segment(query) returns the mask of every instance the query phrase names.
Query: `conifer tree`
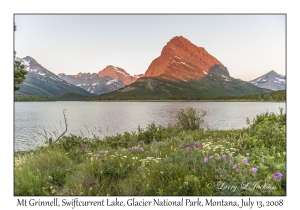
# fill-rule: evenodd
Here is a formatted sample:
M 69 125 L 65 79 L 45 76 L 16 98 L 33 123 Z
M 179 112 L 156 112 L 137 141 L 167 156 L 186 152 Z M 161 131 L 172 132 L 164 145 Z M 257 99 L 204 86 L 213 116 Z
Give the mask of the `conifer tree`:
M 25 80 L 25 76 L 27 73 L 28 72 L 24 70 L 24 65 L 21 64 L 21 62 L 15 60 L 14 63 L 14 91 L 18 90 L 21 88 L 18 86 L 17 85 L 21 83 Z M 14 23 L 14 31 L 16 31 L 16 26 Z M 16 53 L 17 52 L 14 52 L 14 57 Z

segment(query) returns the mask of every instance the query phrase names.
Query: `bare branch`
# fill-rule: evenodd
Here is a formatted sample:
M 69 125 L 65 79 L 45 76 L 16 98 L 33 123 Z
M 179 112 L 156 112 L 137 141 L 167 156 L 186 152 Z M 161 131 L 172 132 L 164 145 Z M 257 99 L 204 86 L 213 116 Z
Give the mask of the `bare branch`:
M 53 142 L 54 143 L 56 143 L 67 131 L 67 121 L 65 113 L 65 111 L 67 109 L 63 110 L 64 120 L 65 120 L 66 130 L 54 141 Z M 49 145 L 50 143 L 51 142 L 52 142 L 52 139 L 50 140 L 49 138 Z

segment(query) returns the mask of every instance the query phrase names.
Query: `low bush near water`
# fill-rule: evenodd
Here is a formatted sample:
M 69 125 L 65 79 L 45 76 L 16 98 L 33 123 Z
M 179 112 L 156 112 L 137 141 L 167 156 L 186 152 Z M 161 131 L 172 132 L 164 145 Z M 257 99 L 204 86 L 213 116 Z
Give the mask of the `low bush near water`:
M 14 183 L 14 195 L 137 195 L 167 195 L 171 196 L 198 195 L 286 195 L 286 127 L 285 114 L 266 113 L 256 117 L 249 125 L 247 129 L 221 131 L 215 130 L 192 129 L 192 127 L 176 126 L 163 127 L 159 125 L 151 124 L 144 130 L 140 129 L 136 132 L 126 132 L 122 135 L 111 136 L 103 139 L 95 138 L 91 139 L 75 136 L 65 136 L 58 142 L 48 147 L 41 147 L 32 152 L 15 154 Z M 192 119 L 199 119 L 192 114 Z
M 181 109 L 177 114 L 175 118 L 177 126 L 182 128 L 186 130 L 197 130 L 201 129 L 204 122 L 203 118 L 206 114 L 205 110 L 200 113 L 202 114 L 198 114 L 196 110 L 194 108 L 190 107 L 189 107 L 185 109 Z

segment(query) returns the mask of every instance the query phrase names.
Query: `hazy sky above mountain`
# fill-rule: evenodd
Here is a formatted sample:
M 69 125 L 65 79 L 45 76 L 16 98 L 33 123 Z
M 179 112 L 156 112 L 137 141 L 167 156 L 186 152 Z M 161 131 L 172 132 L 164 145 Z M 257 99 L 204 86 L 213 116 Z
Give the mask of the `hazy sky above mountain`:
M 159 56 L 164 45 L 175 36 L 183 36 L 196 45 L 204 48 L 227 67 L 231 76 L 237 78 L 248 81 L 256 78 L 272 70 L 280 74 L 286 75 L 285 65 L 286 61 L 286 15 L 280 15 L 159 15 L 92 15 L 15 15 L 15 23 L 17 27 L 15 34 L 15 49 L 18 57 L 31 56 L 44 67 L 54 73 L 76 74 L 80 72 L 97 72 L 110 65 L 122 68 L 132 75 L 145 73 L 152 61 Z

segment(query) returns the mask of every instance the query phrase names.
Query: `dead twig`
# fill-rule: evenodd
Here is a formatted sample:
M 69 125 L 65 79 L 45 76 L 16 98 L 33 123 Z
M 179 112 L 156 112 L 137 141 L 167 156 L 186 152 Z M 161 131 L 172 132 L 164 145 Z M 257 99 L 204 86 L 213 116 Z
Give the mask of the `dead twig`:
M 67 121 L 65 113 L 66 108 L 64 111 L 63 109 L 63 113 L 66 127 L 65 131 L 54 141 L 52 143 L 52 138 L 49 139 L 49 144 L 56 143 L 67 131 Z

